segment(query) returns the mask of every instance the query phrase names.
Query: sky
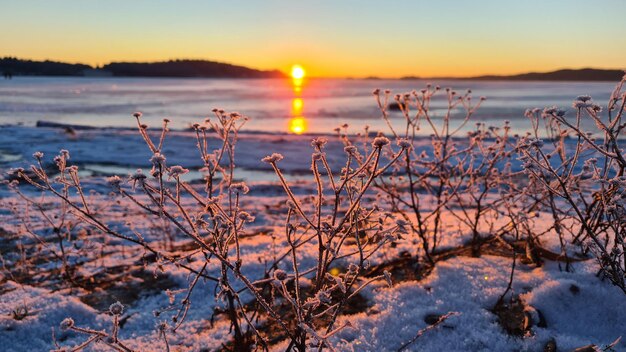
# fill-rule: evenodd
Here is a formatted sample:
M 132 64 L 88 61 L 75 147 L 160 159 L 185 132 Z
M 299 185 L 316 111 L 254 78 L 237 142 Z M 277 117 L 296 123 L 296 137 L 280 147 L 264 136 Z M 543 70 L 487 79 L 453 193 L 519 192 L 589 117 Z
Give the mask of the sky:
M 156 61 L 174 59 L 203 59 L 231 63 L 261 69 L 279 69 L 287 73 L 293 64 L 303 65 L 308 76 L 333 77 L 472 76 L 486 74 L 509 74 L 565 68 L 626 68 L 626 0 L 522 0 L 518 1 L 490 0 L 463 1 L 459 0 L 396 0 L 392 1 L 348 0 L 299 1 L 289 0 L 228 1 L 170 0 L 0 0 L 0 55 L 31 59 L 45 59 L 101 65 L 114 61 Z

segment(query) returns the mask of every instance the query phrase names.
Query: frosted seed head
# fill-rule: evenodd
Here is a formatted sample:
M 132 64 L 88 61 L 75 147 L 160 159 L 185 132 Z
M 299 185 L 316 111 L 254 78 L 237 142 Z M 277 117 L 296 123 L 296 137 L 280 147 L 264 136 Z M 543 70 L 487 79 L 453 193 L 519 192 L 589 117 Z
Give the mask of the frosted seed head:
M 113 187 L 118 188 L 119 188 L 122 181 L 120 177 L 116 175 L 109 177 L 105 180 L 107 180 L 107 183 L 111 184 Z
M 398 139 L 397 141 L 397 145 L 402 148 L 405 149 L 410 149 L 412 146 L 411 142 L 406 139 Z
M 123 312 L 124 306 L 118 301 L 110 305 L 109 310 L 111 314 L 116 315 L 121 315 Z
M 350 155 L 355 155 L 357 151 L 357 148 L 355 146 L 351 145 L 349 146 L 344 147 L 344 152 L 345 152 Z
M 160 321 L 162 322 L 158 322 L 156 325 L 157 330 L 161 333 L 164 333 L 169 327 L 168 323 L 165 321 Z
M 284 271 L 280 269 L 276 269 L 274 272 L 274 278 L 279 281 L 283 281 L 287 279 L 287 273 Z
M 263 162 L 273 164 L 283 159 L 284 158 L 283 155 L 282 155 L 278 153 L 274 153 L 269 156 L 267 156 L 261 159 Z
M 234 192 L 242 194 L 247 194 L 249 191 L 249 187 L 244 183 L 246 182 L 238 182 L 240 183 L 235 183 L 231 184 L 230 188 L 229 188 L 231 192 Z
M 326 304 L 331 304 L 332 302 L 331 297 L 329 292 L 325 290 L 321 290 L 316 293 L 315 298 L 320 302 Z
M 71 318 L 66 318 L 61 322 L 60 326 L 61 330 L 65 331 L 73 327 L 74 325 L 74 320 Z
M 255 219 L 256 218 L 248 213 L 249 212 L 242 211 L 240 213 L 239 211 L 238 218 L 241 220 L 247 222 L 253 222 Z
M 351 263 L 348 267 L 348 272 L 353 274 L 358 272 L 359 270 L 359 266 L 353 263 Z
M 137 169 L 135 173 L 131 175 L 130 174 L 130 179 L 134 181 L 137 181 L 144 180 L 148 177 L 144 174 L 143 174 L 141 169 Z
M 20 175 L 24 173 L 24 168 L 20 167 L 16 168 L 13 168 L 9 169 L 8 174 L 13 175 L 17 177 L 21 177 Z
M 177 178 L 189 172 L 189 170 L 178 165 L 176 165 L 169 168 L 169 176 L 172 178 Z
M 580 109 L 592 107 L 594 105 L 593 103 L 589 101 L 575 100 L 572 105 L 575 108 Z
M 384 146 L 389 144 L 390 143 L 389 139 L 383 136 L 381 136 L 375 138 L 372 144 L 375 148 L 381 148 Z
M 324 147 L 328 141 L 327 138 L 321 137 L 319 137 L 312 140 L 311 145 L 312 146 L 318 149 L 320 149 Z
M 151 162 L 156 163 L 161 163 L 165 161 L 166 159 L 164 155 L 160 153 L 156 152 L 158 153 L 153 154 L 153 155 L 150 160 Z

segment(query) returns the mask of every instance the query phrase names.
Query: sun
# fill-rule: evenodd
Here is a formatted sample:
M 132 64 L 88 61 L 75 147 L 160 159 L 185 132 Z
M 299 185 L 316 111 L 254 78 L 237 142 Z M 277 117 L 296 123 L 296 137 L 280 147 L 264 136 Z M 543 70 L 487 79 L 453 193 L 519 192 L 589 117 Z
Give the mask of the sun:
M 304 78 L 306 73 L 302 66 L 298 65 L 293 65 L 291 69 L 291 77 L 294 79 L 300 79 Z

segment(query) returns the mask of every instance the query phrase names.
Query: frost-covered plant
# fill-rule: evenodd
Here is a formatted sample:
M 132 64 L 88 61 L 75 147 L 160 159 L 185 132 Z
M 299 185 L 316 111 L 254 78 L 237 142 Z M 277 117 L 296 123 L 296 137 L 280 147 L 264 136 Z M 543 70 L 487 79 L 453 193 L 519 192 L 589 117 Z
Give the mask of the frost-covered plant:
M 95 250 L 94 245 L 88 238 L 88 233 L 81 223 L 69 215 L 69 207 L 67 203 L 61 203 L 58 208 L 53 200 L 46 196 L 36 197 L 26 192 L 22 192 L 18 186 L 18 180 L 14 179 L 8 183 L 10 188 L 22 202 L 11 201 L 11 210 L 18 223 L 14 236 L 19 248 L 23 254 L 19 259 L 13 261 L 11 268 L 3 267 L 9 276 L 18 282 L 26 282 L 33 279 L 32 271 L 36 270 L 37 262 L 45 261 L 61 265 L 55 270 L 50 270 L 49 282 L 56 282 L 60 277 L 72 286 L 81 284 L 76 272 L 78 265 L 82 265 L 78 258 L 84 257 L 84 253 Z M 86 205 L 86 196 L 81 187 L 77 168 L 68 164 L 70 157 L 68 150 L 61 150 L 59 154 L 54 157 L 54 166 L 52 170 L 57 173 L 53 181 L 59 185 L 58 192 L 69 199 L 71 188 L 76 187 L 82 189 L 79 193 L 80 201 Z M 21 168 L 9 170 L 13 177 L 24 178 L 31 181 L 35 178 L 49 179 L 42 163 L 43 154 L 38 152 L 33 155 L 36 163 L 28 171 Z M 91 212 L 96 213 L 106 204 L 100 204 L 92 207 Z M 38 183 L 38 188 L 43 189 Z
M 459 136 L 470 119 L 485 99 L 481 97 L 478 102 L 473 103 L 470 90 L 461 95 L 449 88 L 443 90 L 438 86 L 429 85 L 424 89 L 403 94 L 396 94 L 393 98 L 404 119 L 404 128 L 401 132 L 394 130 L 390 112 L 391 90 L 381 92 L 378 88 L 373 93 L 382 115 L 397 143 L 413 147 L 404 149 L 404 155 L 399 164 L 394 168 L 393 178 L 387 183 L 381 182 L 376 185 L 385 193 L 394 211 L 399 213 L 411 227 L 412 232 L 420 238 L 424 256 L 428 262 L 433 263 L 432 255 L 437 249 L 444 227 L 442 215 L 448 204 L 464 186 L 463 180 L 472 173 L 473 163 L 472 152 L 477 144 L 464 145 L 455 137 Z M 446 105 L 443 116 L 434 116 L 431 107 L 434 97 L 442 94 Z M 431 142 L 427 148 L 418 147 L 419 135 L 424 126 L 430 134 Z M 460 111 L 462 115 L 458 120 L 452 117 Z
M 489 239 L 496 231 L 496 221 L 500 214 L 501 200 L 497 194 L 508 193 L 512 190 L 509 180 L 511 171 L 510 166 L 511 150 L 509 133 L 510 127 L 506 121 L 502 129 L 495 127 L 488 127 L 483 123 L 477 123 L 475 130 L 468 133 L 469 147 L 463 159 L 458 159 L 457 164 L 458 174 L 451 178 L 452 188 L 456 190 L 453 194 L 455 202 L 446 202 L 446 208 L 452 216 L 464 224 L 471 234 L 471 241 L 472 255 L 476 256 L 480 255 L 480 249 L 483 239 L 481 234 L 486 228 Z
M 335 322 L 349 301 L 371 282 L 384 279 L 390 284 L 390 274 L 363 278 L 369 259 L 384 244 L 396 239 L 397 233 L 406 231 L 404 224 L 394 222 L 376 206 L 367 206 L 364 200 L 372 195 L 370 189 L 373 183 L 400 158 L 409 146 L 403 143 L 393 152 L 386 137 L 375 138 L 366 156 L 357 160 L 357 147 L 346 148 L 346 164 L 340 172 L 331 170 L 324 151 L 326 140 L 322 138 L 314 139 L 311 163 L 316 191 L 304 201 L 294 193 L 278 165 L 282 155 L 274 154 L 262 159 L 273 167 L 286 193 L 288 206 L 285 222 L 285 239 L 288 244 L 288 251 L 271 264 L 263 277 L 254 277 L 246 273 L 246 267 L 256 263 L 244 263 L 239 241 L 254 217 L 242 207 L 242 200 L 250 189 L 244 182 L 235 182 L 235 147 L 240 129 L 247 119 L 239 114 L 214 109 L 215 118 L 192 126 L 203 167 L 204 181 L 201 189 L 183 180 L 189 170 L 179 165 L 170 165 L 171 160 L 164 152 L 169 120 L 164 120 L 157 141 L 142 122 L 140 113 L 134 114 L 139 131 L 151 153 L 149 173 L 138 170 L 125 181 L 117 176 L 108 177 L 108 182 L 118 196 L 127 200 L 143 214 L 141 220 L 154 219 L 165 222 L 193 244 L 182 251 L 170 252 L 164 242 L 147 237 L 131 224 L 120 225 L 111 221 L 110 214 L 101 214 L 85 195 L 76 165 L 61 168 L 62 175 L 54 178 L 49 175 L 41 154 L 35 155 L 36 163 L 29 172 L 19 169 L 15 173 L 18 178 L 61 201 L 63 215 L 89 229 L 137 246 L 136 255 L 150 254 L 161 269 L 168 263 L 187 271 L 192 278 L 183 299 L 177 302 L 173 294 L 168 311 L 174 311 L 171 325 L 159 324 L 158 333 L 168 347 L 167 333 L 176 331 L 184 322 L 192 306 L 190 297 L 201 279 L 215 282 L 214 300 L 224 303 L 226 316 L 231 325 L 233 350 L 246 350 L 252 345 L 268 350 L 267 337 L 259 330 L 258 317 L 274 322 L 294 348 L 303 351 L 311 344 L 332 349 L 327 339 L 346 326 L 335 327 Z M 116 317 L 112 334 L 68 325 L 69 329 L 90 335 L 76 351 L 100 340 L 119 350 L 128 350 L 117 338 L 119 325 Z M 304 249 L 310 246 L 317 247 L 317 256 L 311 268 Z M 219 147 L 213 151 L 209 149 L 211 135 L 219 141 Z M 286 311 L 292 312 L 293 319 L 284 318 Z M 217 263 L 218 272 L 208 270 Z M 384 149 L 390 157 L 383 161 Z M 189 264 L 199 259 L 201 265 Z
M 60 329 L 63 331 L 71 331 L 77 333 L 86 335 L 88 338 L 83 342 L 76 346 L 71 347 L 63 347 L 59 346 L 55 339 L 56 348 L 55 352 L 81 351 L 93 344 L 103 344 L 115 351 L 128 352 L 132 352 L 133 350 L 127 346 L 120 340 L 118 336 L 120 328 L 120 316 L 122 315 L 124 307 L 120 302 L 115 302 L 109 308 L 109 313 L 113 318 L 111 331 L 97 330 L 76 326 L 74 320 L 71 318 L 65 318 L 60 324 Z
M 542 114 L 559 132 L 559 136 L 567 136 L 573 140 L 572 144 L 565 143 L 565 138 L 558 138 L 552 149 L 535 136 L 528 136 L 520 141 L 518 148 L 525 170 L 530 177 L 542 185 L 547 192 L 562 201 L 566 209 L 561 208 L 568 218 L 576 223 L 578 231 L 573 241 L 589 248 L 598 261 L 604 276 L 626 293 L 626 174 L 626 162 L 623 149 L 623 131 L 626 126 L 623 118 L 626 101 L 626 94 L 623 90 L 626 75 L 613 91 L 606 108 L 605 115 L 601 115 L 603 108 L 586 95 L 577 97 L 572 105 L 575 110 L 575 117 L 570 117 L 566 111 L 553 107 L 544 109 Z M 584 119 L 590 119 L 597 128 L 593 131 L 589 131 L 584 128 Z
M 406 231 L 403 224 L 388 221 L 388 216 L 381 212 L 376 205 L 368 206 L 365 200 L 373 183 L 402 156 L 408 145 L 402 145 L 395 151 L 389 150 L 391 156 L 384 165 L 381 159 L 384 149 L 389 148 L 390 141 L 384 137 L 377 137 L 372 141 L 369 153 L 361 158 L 357 157 L 358 149 L 354 146 L 345 146 L 346 164 L 338 175 L 331 170 L 325 152 L 326 138 L 320 137 L 312 141 L 313 150 L 311 168 L 317 191 L 307 206 L 294 194 L 279 167 L 282 155 L 276 153 L 266 157 L 262 160 L 271 165 L 278 177 L 288 198 L 288 212 L 285 231 L 290 248 L 291 266 L 289 273 L 281 269 L 274 269 L 273 282 L 277 294 L 293 311 L 295 318 L 291 341 L 288 349 L 295 348 L 300 351 L 306 350 L 308 344 L 320 348 L 332 348 L 327 339 L 346 326 L 335 328 L 335 321 L 349 300 L 355 296 L 371 282 L 385 278 L 391 285 L 389 273 L 364 280 L 362 276 L 369 265 L 369 258 L 384 244 L 397 239 L 397 234 Z M 308 243 L 317 245 L 317 256 L 314 267 L 305 265 L 297 248 Z M 330 269 L 341 264 L 348 269 L 342 272 Z M 293 290 L 287 286 L 288 281 L 292 283 Z

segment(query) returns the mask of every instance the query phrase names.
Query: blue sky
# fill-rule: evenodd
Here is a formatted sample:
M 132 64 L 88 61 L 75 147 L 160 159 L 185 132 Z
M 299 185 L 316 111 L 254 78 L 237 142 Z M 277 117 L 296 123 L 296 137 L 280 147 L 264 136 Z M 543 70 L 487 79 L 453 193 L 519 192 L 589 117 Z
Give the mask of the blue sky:
M 0 24 L 0 55 L 103 64 L 112 61 L 150 61 L 178 58 L 196 58 L 230 62 L 263 69 L 285 69 L 299 62 L 314 76 L 353 76 L 452 75 L 461 76 L 492 73 L 501 74 L 531 71 L 542 71 L 565 67 L 588 67 L 621 68 L 626 65 L 626 20 L 626 1 L 609 0 L 591 1 L 536 1 L 368 1 L 250 1 L 96 0 L 14 1 L 0 0 L 4 15 Z

